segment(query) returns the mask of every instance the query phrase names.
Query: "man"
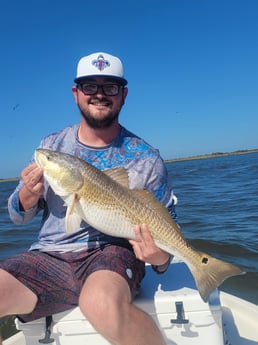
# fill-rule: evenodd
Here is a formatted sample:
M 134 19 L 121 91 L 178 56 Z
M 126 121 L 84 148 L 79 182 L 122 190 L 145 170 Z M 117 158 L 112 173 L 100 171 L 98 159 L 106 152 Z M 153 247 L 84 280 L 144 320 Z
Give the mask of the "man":
M 81 310 L 98 332 L 102 334 L 111 344 L 128 345 L 162 345 L 164 341 L 158 328 L 149 316 L 134 306 L 132 302 L 144 273 L 144 262 L 149 262 L 158 273 L 164 272 L 169 265 L 170 255 L 155 246 L 146 225 L 135 225 L 136 240 L 126 240 L 105 235 L 83 222 L 78 230 L 71 234 L 66 233 L 64 223 L 66 209 L 62 201 L 49 187 L 43 177 L 42 170 L 34 162 L 22 171 L 19 185 L 9 199 L 9 211 L 11 219 L 17 224 L 24 224 L 34 217 L 43 208 L 42 223 L 38 241 L 31 246 L 30 251 L 9 258 L 0 264 L 0 315 L 17 314 L 21 320 L 28 321 L 68 309 L 79 304 Z M 167 174 L 164 164 L 157 151 L 141 139 L 128 131 L 119 124 L 118 117 L 127 95 L 127 82 L 123 74 L 123 67 L 120 59 L 105 53 L 94 53 L 81 59 L 78 64 L 76 80 L 72 90 L 75 101 L 79 108 L 81 116 L 80 124 L 66 128 L 43 139 L 39 147 L 70 153 L 83 159 L 102 170 L 122 166 L 126 168 L 129 174 L 130 188 L 148 189 L 174 214 L 173 195 L 167 181 Z

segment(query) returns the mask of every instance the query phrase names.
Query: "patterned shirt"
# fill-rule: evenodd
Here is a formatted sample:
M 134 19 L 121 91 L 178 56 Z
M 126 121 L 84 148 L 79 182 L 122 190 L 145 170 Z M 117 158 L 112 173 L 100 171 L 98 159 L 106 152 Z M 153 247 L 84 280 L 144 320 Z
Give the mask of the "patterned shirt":
M 175 217 L 173 197 L 173 193 L 167 179 L 167 171 L 163 161 L 160 156 L 159 151 L 153 148 L 143 140 L 122 127 L 118 136 L 112 143 L 104 147 L 90 147 L 81 143 L 78 138 L 78 129 L 79 125 L 74 125 L 44 138 L 40 143 L 39 147 L 63 152 L 74 155 L 86 161 L 100 170 L 104 170 L 123 166 L 128 171 L 130 189 L 146 189 L 153 193 L 157 199 L 167 207 L 172 216 Z M 86 222 L 82 221 L 80 228 L 71 234 L 66 233 L 65 228 L 65 221 L 66 207 L 62 199 L 54 193 L 45 180 L 45 188 L 44 194 L 36 206 L 25 212 L 20 210 L 18 193 L 23 184 L 21 180 L 8 201 L 8 205 L 10 217 L 14 223 L 18 225 L 27 223 L 30 220 L 41 210 L 43 210 L 42 220 L 37 243 L 33 243 L 30 249 L 32 250 L 36 249 L 44 251 L 75 251 L 84 248 L 94 248 L 97 246 L 108 243 L 122 243 L 124 240 L 106 235 L 89 226 Z

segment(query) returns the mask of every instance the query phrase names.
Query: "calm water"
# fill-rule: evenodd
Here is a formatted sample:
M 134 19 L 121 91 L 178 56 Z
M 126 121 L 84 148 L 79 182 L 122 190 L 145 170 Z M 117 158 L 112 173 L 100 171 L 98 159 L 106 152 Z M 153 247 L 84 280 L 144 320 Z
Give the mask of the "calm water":
M 243 276 L 234 277 L 229 279 L 222 285 L 222 289 L 258 304 L 258 153 L 169 163 L 167 165 L 171 182 L 179 201 L 177 208 L 178 221 L 186 238 L 197 248 L 214 256 L 241 266 L 247 273 Z M 26 226 L 18 227 L 11 223 L 7 211 L 7 199 L 15 187 L 17 182 L 0 183 L 0 260 L 12 254 L 26 250 L 37 237 L 39 218 L 35 219 Z
M 222 285 L 222 289 L 258 304 L 258 153 L 238 155 L 172 163 L 167 164 L 173 189 L 179 200 L 177 208 L 178 221 L 186 238 L 197 248 L 221 259 L 237 264 L 247 272 L 246 275 L 230 278 Z

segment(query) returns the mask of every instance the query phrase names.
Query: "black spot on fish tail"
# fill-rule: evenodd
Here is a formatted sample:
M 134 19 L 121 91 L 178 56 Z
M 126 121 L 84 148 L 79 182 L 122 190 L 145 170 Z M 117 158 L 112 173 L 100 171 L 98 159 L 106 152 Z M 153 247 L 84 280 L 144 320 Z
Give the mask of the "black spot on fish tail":
M 206 257 L 205 256 L 202 260 L 203 265 L 204 264 L 207 264 L 209 259 Z

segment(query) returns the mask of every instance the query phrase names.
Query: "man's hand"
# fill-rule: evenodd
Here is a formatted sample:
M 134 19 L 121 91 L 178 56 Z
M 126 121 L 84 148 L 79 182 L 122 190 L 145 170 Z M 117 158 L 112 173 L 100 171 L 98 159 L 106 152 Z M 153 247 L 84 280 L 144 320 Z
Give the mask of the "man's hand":
M 41 196 L 43 193 L 44 188 L 43 173 L 42 169 L 37 166 L 35 162 L 25 168 L 21 173 L 21 177 L 27 190 L 32 194 L 35 194 Z
M 35 163 L 33 163 L 25 168 L 21 173 L 21 178 L 24 184 L 24 185 L 19 192 L 19 195 L 20 203 L 22 207 L 25 211 L 31 208 L 36 205 L 40 197 L 43 193 L 44 189 L 44 184 L 43 173 L 42 169 L 38 167 Z
M 142 261 L 147 262 L 153 265 L 157 266 L 165 264 L 169 259 L 169 254 L 157 247 L 154 242 L 152 237 L 146 224 L 142 224 L 141 226 L 137 225 L 134 230 L 135 230 L 136 240 L 129 240 L 129 241 L 133 248 L 135 254 L 138 259 Z

